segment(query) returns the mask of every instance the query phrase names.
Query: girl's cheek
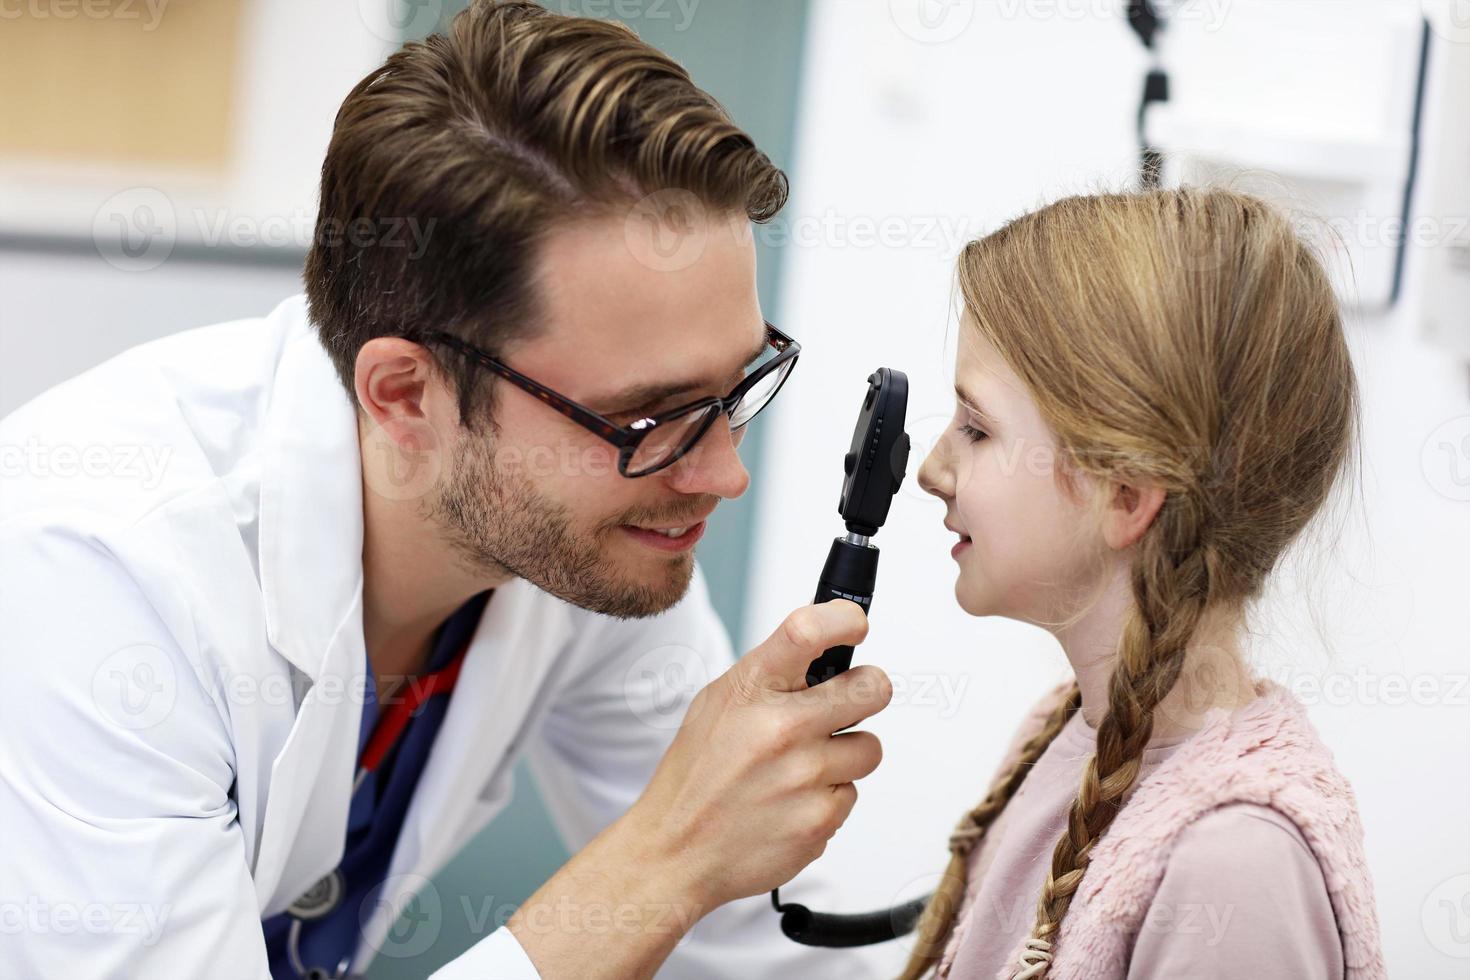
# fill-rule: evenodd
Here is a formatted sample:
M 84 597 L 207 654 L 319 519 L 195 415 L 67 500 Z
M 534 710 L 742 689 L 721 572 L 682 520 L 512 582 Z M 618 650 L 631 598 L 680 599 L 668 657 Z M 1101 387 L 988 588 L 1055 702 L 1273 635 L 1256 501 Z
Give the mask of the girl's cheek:
M 956 499 L 958 508 L 966 521 L 966 529 L 970 528 L 970 521 L 985 515 L 1005 493 L 1004 475 L 999 472 L 994 462 L 995 455 L 986 441 L 969 447 L 958 462 L 956 470 Z

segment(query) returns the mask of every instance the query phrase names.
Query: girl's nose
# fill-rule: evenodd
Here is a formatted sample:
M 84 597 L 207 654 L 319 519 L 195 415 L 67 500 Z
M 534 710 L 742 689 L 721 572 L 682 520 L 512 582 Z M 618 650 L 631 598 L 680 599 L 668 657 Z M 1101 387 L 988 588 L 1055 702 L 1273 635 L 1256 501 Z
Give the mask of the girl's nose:
M 952 498 L 954 494 L 954 477 L 949 455 L 942 437 L 935 445 L 925 459 L 918 472 L 917 479 L 920 487 L 926 492 L 942 499 Z

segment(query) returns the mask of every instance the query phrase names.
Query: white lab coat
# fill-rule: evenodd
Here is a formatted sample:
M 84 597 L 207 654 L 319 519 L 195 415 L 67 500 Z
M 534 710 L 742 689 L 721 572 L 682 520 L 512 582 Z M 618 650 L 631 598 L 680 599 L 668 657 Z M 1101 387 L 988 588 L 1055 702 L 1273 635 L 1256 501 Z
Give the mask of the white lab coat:
M 362 626 L 362 485 L 354 409 L 335 375 L 297 296 L 262 317 L 199 328 L 136 347 L 44 393 L 0 422 L 0 706 L 0 977 L 268 978 L 260 920 L 280 912 L 337 863 L 342 853 L 366 668 Z M 560 834 L 574 852 L 633 803 L 665 749 L 691 694 L 732 662 L 730 646 L 698 573 L 688 597 L 659 618 L 622 622 L 573 607 L 521 580 L 496 589 L 484 613 L 392 858 L 386 900 L 368 910 L 352 973 L 397 940 L 384 938 L 407 893 L 420 889 L 418 949 L 430 944 L 443 919 L 470 907 L 460 896 L 437 896 L 428 880 L 509 801 L 514 759 L 527 756 Z M 781 937 L 770 903 L 762 895 L 715 910 L 677 950 L 661 978 L 849 977 L 867 974 L 848 954 L 806 950 Z M 536 977 L 514 936 L 502 927 L 433 975 L 439 980 Z M 589 918 L 588 942 L 618 942 Z M 480 869 L 492 895 L 495 868 Z

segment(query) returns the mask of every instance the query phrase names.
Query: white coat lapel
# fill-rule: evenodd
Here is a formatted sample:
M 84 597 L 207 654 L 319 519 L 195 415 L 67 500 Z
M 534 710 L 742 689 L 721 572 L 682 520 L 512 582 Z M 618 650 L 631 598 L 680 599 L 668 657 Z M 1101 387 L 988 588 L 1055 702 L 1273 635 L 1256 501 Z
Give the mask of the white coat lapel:
M 276 313 L 291 318 L 266 420 L 260 491 L 260 571 L 268 640 L 310 683 L 284 747 L 274 760 L 255 870 L 255 881 L 263 912 L 280 911 L 340 859 L 360 722 L 365 663 L 361 605 L 363 544 L 361 466 L 355 411 L 299 301 L 282 305 Z
M 355 609 L 331 644 L 316 682 L 305 695 L 285 746 L 274 761 L 261 848 L 255 879 L 259 896 L 269 895 L 262 906 L 264 914 L 282 910 L 341 861 L 362 710 L 362 694 L 367 678 L 359 605 Z

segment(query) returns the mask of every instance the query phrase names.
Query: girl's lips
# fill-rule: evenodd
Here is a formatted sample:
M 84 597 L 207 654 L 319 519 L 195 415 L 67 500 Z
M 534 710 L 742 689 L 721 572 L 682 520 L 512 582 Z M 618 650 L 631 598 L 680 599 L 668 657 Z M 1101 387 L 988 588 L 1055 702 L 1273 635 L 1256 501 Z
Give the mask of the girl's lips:
M 623 525 L 620 529 L 638 541 L 657 550 L 668 552 L 680 552 L 690 550 L 703 535 L 706 529 L 706 522 L 702 521 L 697 524 L 690 526 L 683 535 L 677 538 L 671 538 L 659 533 Z
M 964 539 L 955 545 L 951 551 L 952 557 L 957 559 L 959 555 L 971 546 L 972 542 L 970 539 Z

